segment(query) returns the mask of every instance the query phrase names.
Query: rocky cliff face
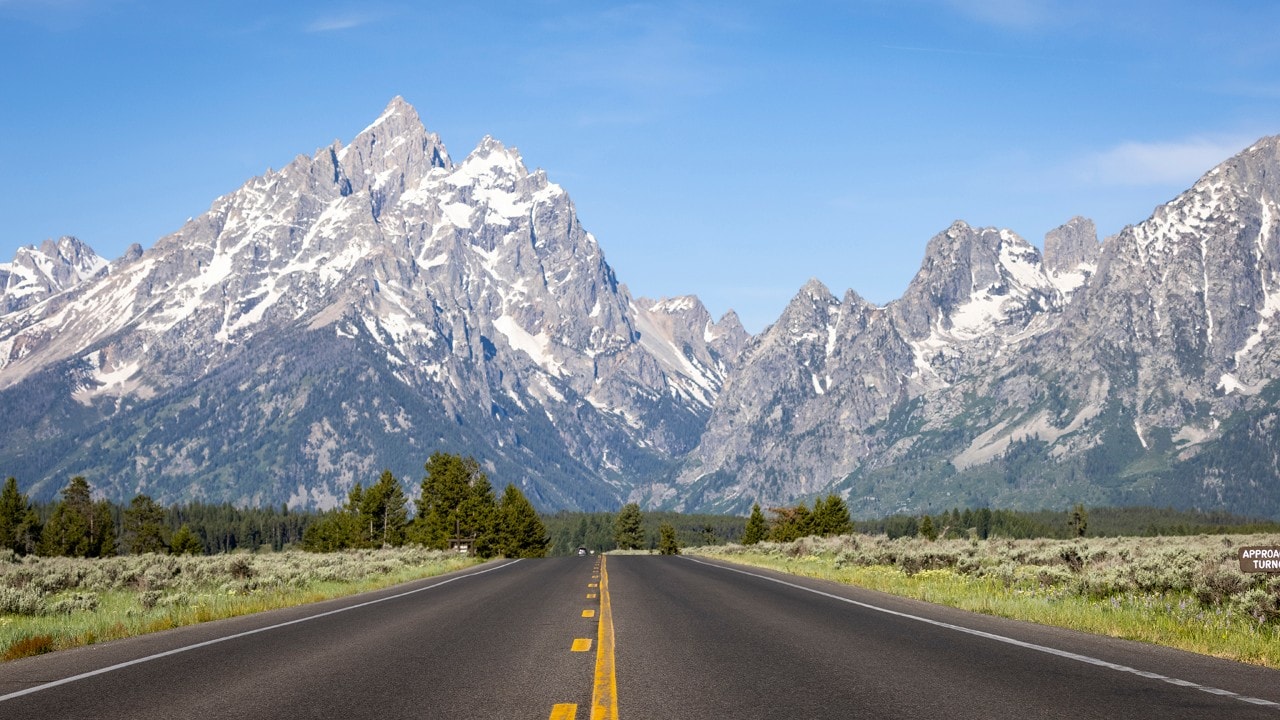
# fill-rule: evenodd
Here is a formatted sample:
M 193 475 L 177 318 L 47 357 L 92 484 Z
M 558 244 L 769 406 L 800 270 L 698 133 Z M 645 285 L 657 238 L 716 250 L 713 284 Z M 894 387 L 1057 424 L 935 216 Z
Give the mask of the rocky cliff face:
M 154 247 L 57 297 L 0 316 L 0 405 L 31 416 L 31 426 L 9 428 L 0 445 L 11 449 L 5 461 L 55 486 L 69 468 L 93 468 L 120 495 L 145 490 L 162 499 L 194 496 L 243 502 L 279 501 L 326 506 L 385 466 L 411 476 L 431 451 L 446 446 L 475 454 L 546 506 L 599 507 L 612 504 L 628 490 L 635 470 L 658 472 L 696 440 L 746 334 L 733 317 L 714 325 L 695 297 L 640 308 L 616 279 L 595 240 L 579 223 L 570 197 L 540 171 L 529 172 L 517 152 L 488 137 L 456 164 L 408 104 L 398 98 L 347 147 L 336 144 L 254 179 Z
M 76 237 L 64 237 L 56 241 L 46 240 L 39 246 L 20 247 L 11 263 L 0 263 L 0 315 L 24 309 L 72 287 L 104 270 L 107 263 Z
M 740 509 L 757 500 L 768 504 L 835 489 L 866 514 L 989 504 L 1054 507 L 1068 501 L 1137 502 L 1234 508 L 1244 512 L 1280 512 L 1280 464 L 1263 436 L 1274 413 L 1276 342 L 1270 331 L 1276 309 L 1276 160 L 1280 141 L 1270 137 L 1226 162 L 1147 220 L 1099 246 L 1092 223 L 1078 217 L 1045 237 L 1045 259 L 1012 232 L 955 224 L 930 242 L 922 268 L 901 298 L 882 309 L 865 307 L 846 316 L 875 318 L 835 344 L 843 350 L 868 346 L 874 353 L 799 350 L 836 330 L 834 318 L 854 307 L 808 285 L 779 322 L 749 346 L 677 482 L 655 489 L 675 507 L 692 490 L 694 502 Z M 1220 449 L 1223 441 L 1241 450 L 1248 473 L 1231 471 Z M 852 354 L 857 362 L 833 373 L 832 364 Z
M 870 304 L 851 291 L 839 300 L 817 280 L 806 285 L 785 310 L 782 317 L 746 348 L 738 370 L 731 377 L 698 448 L 691 454 L 676 482 L 655 487 L 652 502 L 670 502 L 677 507 L 710 505 L 739 511 L 757 500 L 774 504 L 827 490 L 862 467 L 893 457 L 913 445 L 913 433 L 893 429 L 902 410 L 919 398 L 934 398 L 928 413 L 939 421 L 960 411 L 953 388 L 987 371 L 992 361 L 1046 328 L 1045 318 L 1059 314 L 1066 302 L 1043 268 L 1038 250 L 1014 233 L 993 228 L 973 228 L 959 221 L 930 241 L 923 264 L 902 298 L 882 308 Z
M 1101 249 L 1093 221 L 1082 217 L 1076 217 L 1046 234 L 1044 240 L 1044 267 L 1056 288 L 1068 299 L 1074 291 L 1083 285 L 1096 271 Z

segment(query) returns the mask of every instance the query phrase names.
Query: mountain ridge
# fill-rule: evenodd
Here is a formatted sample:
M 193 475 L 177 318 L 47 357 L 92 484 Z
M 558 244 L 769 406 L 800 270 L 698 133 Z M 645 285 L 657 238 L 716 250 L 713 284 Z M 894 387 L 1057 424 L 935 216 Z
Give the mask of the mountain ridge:
M 151 485 L 150 471 L 167 477 L 153 492 L 164 499 L 199 493 L 240 503 L 286 497 L 299 504 L 331 505 L 353 483 L 382 463 L 413 473 L 412 452 L 430 453 L 409 433 L 430 426 L 438 439 L 484 451 L 491 470 L 526 474 L 527 491 L 544 506 L 596 507 L 617 501 L 623 464 L 659 467 L 695 437 L 742 330 L 731 322 L 709 341 L 704 327 L 679 329 L 681 314 L 638 309 L 605 260 L 594 238 L 581 227 L 569 196 L 541 171 L 527 171 L 517 151 L 487 137 L 462 162 L 453 163 L 440 140 L 422 126 L 411 106 L 398 98 L 347 146 L 335 143 L 247 182 L 147 251 L 112 266 L 101 279 L 66 290 L 59 300 L 0 317 L 0 406 L 29 406 L 34 386 L 49 421 L 9 431 L 0 445 L 16 449 L 88 434 L 72 457 L 113 478 L 112 492 L 126 494 Z M 113 444 L 122 421 L 161 404 L 177 415 L 206 403 L 196 397 L 214 397 L 247 435 L 209 442 L 221 434 L 210 417 L 188 438 L 134 436 L 135 468 L 126 453 L 105 466 L 86 457 Z M 256 492 L 251 481 L 227 479 L 230 489 L 192 481 L 221 456 L 264 444 L 275 448 L 271 457 L 235 466 L 261 485 L 267 477 L 308 473 L 289 470 L 285 458 L 311 470 L 317 486 Z M 244 363 L 266 362 L 258 372 L 276 373 L 305 348 L 333 364 L 315 372 L 368 378 L 371 389 L 344 388 L 297 377 L 294 387 L 241 380 L 230 389 L 219 378 L 244 375 Z M 280 420 L 293 439 L 282 443 L 245 408 L 289 407 L 304 417 L 307 401 L 349 409 L 343 422 L 319 410 L 304 428 L 288 417 Z M 39 474 L 38 491 L 58 480 L 29 453 L 8 459 Z M 635 326 L 655 320 L 671 331 L 640 336 Z M 701 323 L 707 311 L 695 299 L 685 314 Z M 417 405 L 419 417 L 407 417 L 391 408 Z M 345 442 L 372 455 L 341 451 Z M 271 386 L 270 398 L 253 396 Z M 406 404 L 405 391 L 420 399 Z
M 1280 514 L 1280 465 L 1266 441 L 1280 356 L 1271 328 L 1277 308 L 1280 138 L 1265 138 L 1218 166 L 1143 222 L 1099 243 L 1093 222 L 1079 216 L 1046 234 L 1043 252 L 1010 230 L 955 222 L 929 240 L 920 268 L 900 297 L 882 306 L 810 279 L 769 327 L 751 337 L 731 311 L 715 321 L 695 296 L 652 299 L 631 295 L 580 221 L 568 192 L 488 135 L 458 162 L 400 96 L 347 145 L 337 142 L 249 180 L 172 234 L 107 264 L 79 241 L 51 242 L 0 268 L 0 410 L 19 421 L 0 431 L 0 467 L 33 479 L 36 496 L 51 496 L 70 473 L 93 473 L 109 494 L 328 507 L 384 467 L 412 477 L 427 454 L 441 447 L 476 455 L 489 471 L 514 478 L 542 508 L 607 509 L 627 500 L 686 510 L 731 510 L 839 492 L 859 515 L 938 510 L 957 505 L 1050 506 L 1067 502 L 1151 502 L 1241 509 L 1246 500 Z M 1249 478 L 1230 468 L 1226 448 L 1249 459 Z

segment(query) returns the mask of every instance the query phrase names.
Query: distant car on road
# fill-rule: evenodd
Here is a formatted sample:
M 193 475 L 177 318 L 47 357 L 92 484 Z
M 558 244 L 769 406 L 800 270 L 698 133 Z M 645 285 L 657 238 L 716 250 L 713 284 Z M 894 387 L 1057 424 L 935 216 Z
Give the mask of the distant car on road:
M 588 554 L 587 548 L 580 546 L 577 550 L 577 556 L 584 556 Z

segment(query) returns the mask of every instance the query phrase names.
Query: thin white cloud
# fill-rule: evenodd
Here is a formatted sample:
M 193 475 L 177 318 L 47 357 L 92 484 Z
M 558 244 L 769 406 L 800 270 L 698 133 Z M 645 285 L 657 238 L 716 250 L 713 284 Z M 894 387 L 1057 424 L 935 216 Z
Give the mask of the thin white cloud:
M 1195 136 L 1178 140 L 1158 142 L 1127 141 L 1105 150 L 1087 156 L 1077 163 L 1076 171 L 1082 180 L 1108 185 L 1121 186 L 1189 185 L 1212 168 L 1249 146 L 1257 138 L 1241 136 Z
M 316 19 L 305 27 L 306 32 L 312 33 L 335 32 L 353 29 L 373 22 L 376 18 L 370 15 L 353 14 L 329 16 Z

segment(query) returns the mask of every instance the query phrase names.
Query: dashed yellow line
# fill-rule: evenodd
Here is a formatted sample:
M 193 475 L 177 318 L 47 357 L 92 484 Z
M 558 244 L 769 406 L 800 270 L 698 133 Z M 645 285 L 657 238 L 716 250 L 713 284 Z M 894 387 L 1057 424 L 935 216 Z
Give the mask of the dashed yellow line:
M 592 640 L 588 638 L 578 638 L 573 641 L 571 648 L 571 652 L 585 652 L 591 649 Z
M 601 557 L 600 608 L 598 627 L 597 652 L 591 716 L 591 720 L 618 720 L 617 694 L 614 651 L 615 640 L 611 612 L 611 605 L 608 588 L 607 562 L 605 557 Z
M 554 704 L 550 715 L 549 720 L 576 720 L 577 705 L 570 703 Z
M 582 611 L 582 618 L 590 618 L 595 617 L 596 611 L 591 609 L 587 609 Z

